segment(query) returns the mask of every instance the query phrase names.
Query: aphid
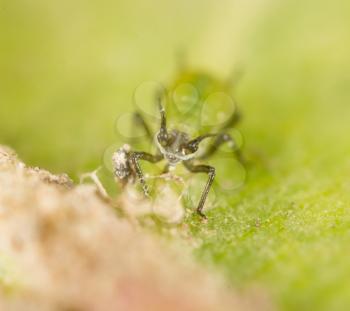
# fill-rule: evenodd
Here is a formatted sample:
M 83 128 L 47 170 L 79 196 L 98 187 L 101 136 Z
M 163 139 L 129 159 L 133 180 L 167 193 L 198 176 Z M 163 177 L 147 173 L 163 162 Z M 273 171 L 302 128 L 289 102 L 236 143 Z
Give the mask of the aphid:
M 149 141 L 154 143 L 157 149 L 154 154 L 146 152 L 132 150 L 129 145 L 125 145 L 116 151 L 113 155 L 114 174 L 123 184 L 139 180 L 145 195 L 149 196 L 149 189 L 143 172 L 140 165 L 140 160 L 155 163 L 165 160 L 166 162 L 163 173 L 166 173 L 180 163 L 189 171 L 193 173 L 206 173 L 208 177 L 196 210 L 199 215 L 205 218 L 203 210 L 208 194 L 212 186 L 216 172 L 214 166 L 198 163 L 215 154 L 224 143 L 228 144 L 236 157 L 242 162 L 242 158 L 235 141 L 228 131 L 235 126 L 240 119 L 240 115 L 231 99 L 228 95 L 230 86 L 224 83 L 220 83 L 209 75 L 193 72 L 186 72 L 177 78 L 169 93 L 158 95 L 158 114 L 160 114 L 160 122 L 154 136 L 153 129 L 149 126 L 145 116 L 139 111 L 135 112 L 133 119 L 134 125 L 138 125 L 142 129 Z M 199 154 L 199 147 L 202 141 L 211 138 L 212 142 Z M 170 115 L 170 121 L 177 121 L 174 127 L 168 128 L 167 119 Z M 214 102 L 209 99 L 214 97 Z M 162 105 L 165 100 L 166 105 Z

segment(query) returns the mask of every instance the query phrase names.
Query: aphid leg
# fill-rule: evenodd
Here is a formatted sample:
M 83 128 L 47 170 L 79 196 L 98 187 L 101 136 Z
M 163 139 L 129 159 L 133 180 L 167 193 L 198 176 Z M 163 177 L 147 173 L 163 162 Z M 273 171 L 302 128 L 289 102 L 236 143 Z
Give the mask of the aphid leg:
M 147 123 L 144 118 L 141 114 L 140 112 L 135 112 L 133 116 L 133 120 L 135 123 L 137 125 L 141 127 L 145 133 L 147 137 L 150 141 L 153 141 L 153 136 L 151 131 Z
M 188 54 L 186 50 L 183 49 L 185 48 L 181 48 L 177 50 L 176 53 L 175 58 L 176 56 L 176 68 L 179 74 L 183 73 L 187 68 L 188 66 L 188 61 L 187 57 L 188 59 L 187 54 Z
M 226 83 L 229 88 L 229 89 L 234 90 L 241 80 L 245 73 L 242 67 L 242 65 L 238 65 L 238 66 L 239 67 L 232 71 L 231 72 L 226 82 Z
M 243 157 L 239 149 L 236 148 L 236 143 L 232 136 L 226 133 L 220 133 L 209 147 L 209 148 L 198 158 L 202 160 L 208 158 L 217 152 L 220 146 L 226 142 L 232 145 L 231 147 L 235 155 L 240 162 L 243 163 L 245 162 Z
M 159 154 L 160 155 L 154 155 L 144 152 L 131 152 L 130 154 L 130 158 L 135 170 L 142 187 L 145 195 L 149 197 L 149 189 L 147 184 L 139 162 L 139 160 L 144 160 L 152 163 L 156 163 L 162 160 L 163 159 L 163 155 Z
M 238 123 L 239 123 L 242 117 L 240 110 L 235 110 L 234 112 L 225 124 L 223 125 L 222 130 L 223 130 L 227 129 L 232 128 Z
M 189 161 L 183 161 L 184 165 L 190 172 L 197 173 L 207 173 L 208 175 L 208 180 L 206 184 L 202 194 L 196 211 L 202 217 L 206 219 L 207 218 L 203 212 L 202 211 L 209 192 L 215 177 L 215 168 L 211 166 L 207 165 L 194 165 Z
M 166 145 L 168 142 L 168 135 L 166 123 L 167 123 L 165 112 L 165 110 L 161 103 L 161 101 L 159 98 L 158 106 L 161 118 L 160 130 L 159 131 L 158 136 L 158 140 L 161 144 L 162 145 Z
M 193 153 L 197 151 L 200 143 L 205 139 L 208 138 L 217 136 L 217 134 L 205 134 L 200 136 L 199 136 L 192 140 L 187 143 L 187 148 L 193 152 Z

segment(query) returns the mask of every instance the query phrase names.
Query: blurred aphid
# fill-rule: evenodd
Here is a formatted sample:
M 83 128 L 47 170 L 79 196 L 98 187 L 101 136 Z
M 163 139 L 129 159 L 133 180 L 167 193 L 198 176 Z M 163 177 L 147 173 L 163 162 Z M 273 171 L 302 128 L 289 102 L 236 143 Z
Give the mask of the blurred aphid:
M 149 197 L 149 189 L 147 184 L 139 162 L 141 160 L 147 161 L 152 163 L 156 163 L 166 159 L 166 165 L 164 169 L 165 174 L 171 168 L 181 163 L 191 172 L 196 173 L 204 173 L 208 174 L 208 179 L 197 207 L 197 213 L 205 218 L 203 212 L 203 208 L 207 197 L 215 177 L 215 168 L 211 166 L 201 164 L 197 166 L 194 162 L 195 158 L 204 159 L 213 154 L 222 143 L 229 142 L 234 146 L 234 142 L 231 136 L 225 132 L 204 134 L 191 140 L 187 133 L 174 129 L 168 130 L 166 122 L 165 110 L 159 102 L 159 109 L 161 117 L 160 128 L 155 137 L 155 142 L 159 152 L 155 154 L 130 150 L 128 145 L 125 145 L 116 151 L 113 156 L 114 171 L 115 175 L 123 184 L 127 184 L 130 180 L 133 181 L 137 178 L 141 184 L 145 195 Z M 198 156 L 197 151 L 201 142 L 209 138 L 214 138 L 214 142 L 205 152 Z
M 214 166 L 197 163 L 224 152 L 226 158 L 232 159 L 242 166 L 243 160 L 240 152 L 241 138 L 234 129 L 240 118 L 240 114 L 231 95 L 233 79 L 222 81 L 206 73 L 188 70 L 183 68 L 167 89 L 155 82 L 145 82 L 138 87 L 135 93 L 135 100 L 136 110 L 134 114 L 129 114 L 129 133 L 134 132 L 136 137 L 125 136 L 119 128 L 125 120 L 119 117 L 116 126 L 119 135 L 123 136 L 133 146 L 125 145 L 114 152 L 112 159 L 115 177 L 124 185 L 139 181 L 145 195 L 149 196 L 149 187 L 140 165 L 140 160 L 156 164 L 164 159 L 166 163 L 162 173 L 167 173 L 181 162 L 187 170 L 193 173 L 206 173 L 208 177 L 197 206 L 197 213 L 204 218 L 203 210 L 208 194 L 212 186 L 216 173 Z M 229 178 L 218 183 L 224 189 L 232 190 L 234 186 Z M 146 143 L 155 147 L 152 152 L 134 151 L 147 148 Z M 156 94 L 157 105 L 154 104 L 154 94 Z

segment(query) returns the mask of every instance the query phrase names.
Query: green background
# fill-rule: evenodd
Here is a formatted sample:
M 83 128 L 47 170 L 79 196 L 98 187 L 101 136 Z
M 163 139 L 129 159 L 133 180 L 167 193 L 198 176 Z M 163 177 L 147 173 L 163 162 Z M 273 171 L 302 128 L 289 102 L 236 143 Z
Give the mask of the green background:
M 244 114 L 240 129 L 244 136 L 247 150 L 252 150 L 260 156 L 249 166 L 247 184 L 238 192 L 225 196 L 221 205 L 207 213 L 210 220 L 207 226 L 192 222 L 193 234 L 203 242 L 194 251 L 200 261 L 215 265 L 238 288 L 257 284 L 270 292 L 275 302 L 284 310 L 347 310 L 350 306 L 350 159 L 350 121 L 350 2 L 345 0 L 323 1 L 262 0 L 242 1 L 88 1 L 0 0 L 0 143 L 11 145 L 28 164 L 44 167 L 55 172 L 69 172 L 73 177 L 100 164 L 105 148 L 118 141 L 114 127 L 116 117 L 131 109 L 135 87 L 148 80 L 170 82 L 176 70 L 176 54 L 183 49 L 190 67 L 205 69 L 221 78 L 228 77 L 234 68 L 243 68 L 244 75 L 234 93 Z

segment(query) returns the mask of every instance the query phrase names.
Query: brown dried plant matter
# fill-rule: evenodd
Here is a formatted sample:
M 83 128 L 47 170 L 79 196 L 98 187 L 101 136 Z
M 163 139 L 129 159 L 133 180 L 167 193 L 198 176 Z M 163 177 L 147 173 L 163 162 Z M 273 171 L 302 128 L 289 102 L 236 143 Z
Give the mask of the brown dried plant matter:
M 96 194 L 94 186 L 84 185 L 75 186 L 66 175 L 54 175 L 39 169 L 27 168 L 10 149 L 0 146 L 0 310 L 82 310 L 86 311 L 113 310 L 236 310 L 270 309 L 268 305 L 262 297 L 253 293 L 240 294 L 227 288 L 219 278 L 196 264 L 185 248 L 165 246 L 161 238 L 124 219 L 117 217 L 113 209 Z

